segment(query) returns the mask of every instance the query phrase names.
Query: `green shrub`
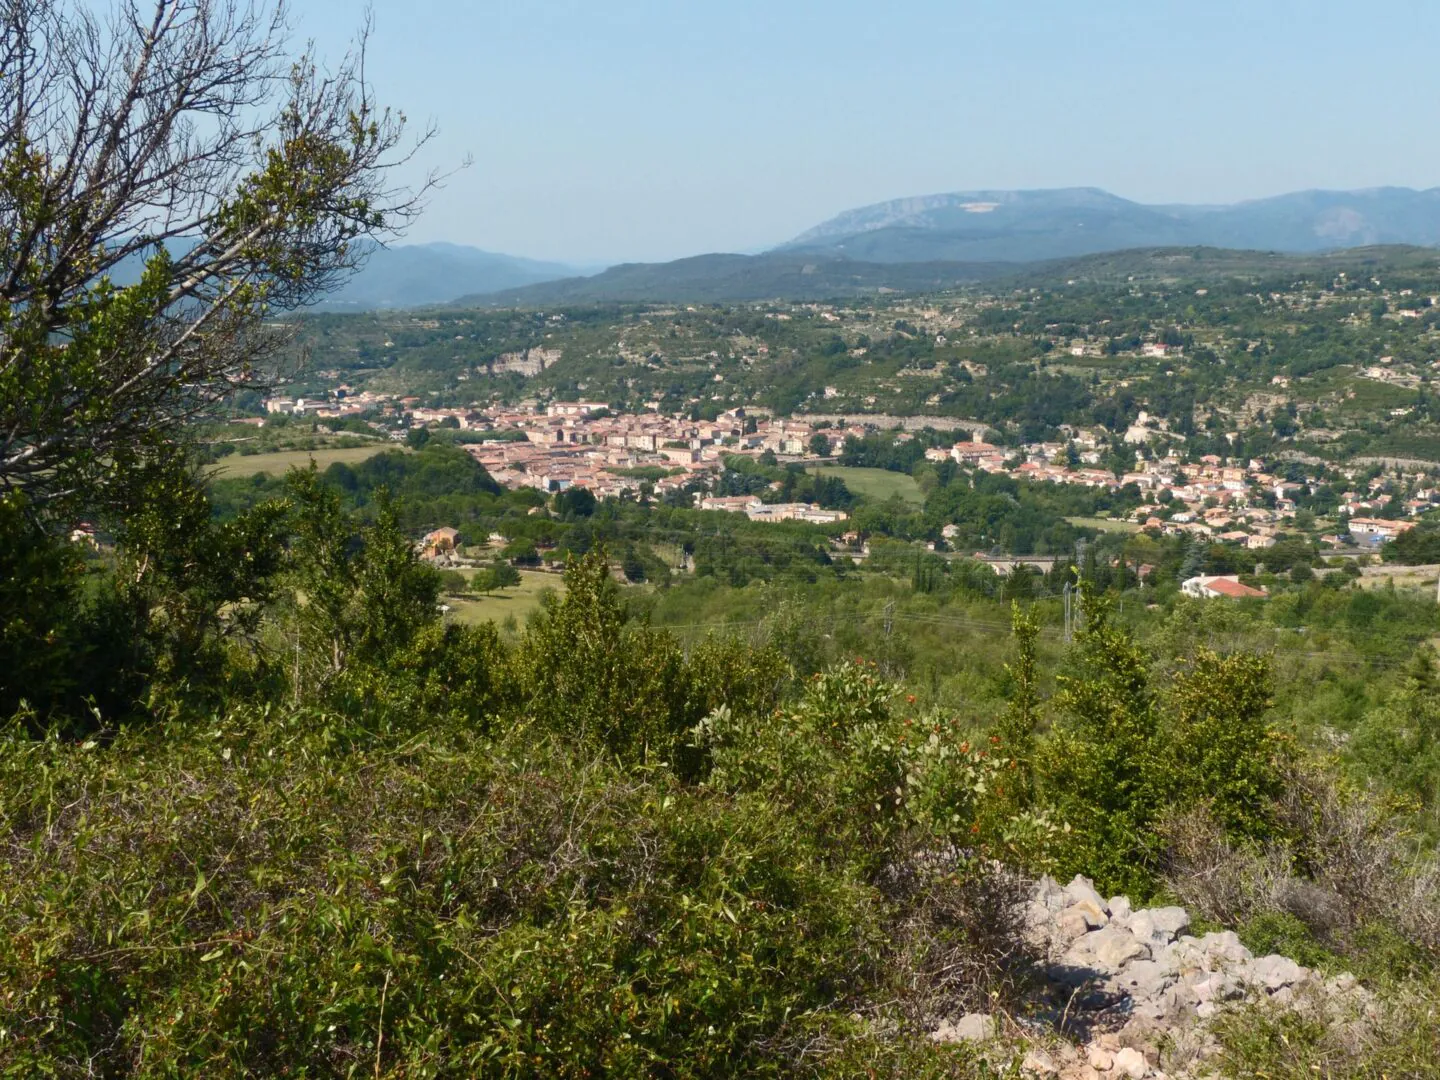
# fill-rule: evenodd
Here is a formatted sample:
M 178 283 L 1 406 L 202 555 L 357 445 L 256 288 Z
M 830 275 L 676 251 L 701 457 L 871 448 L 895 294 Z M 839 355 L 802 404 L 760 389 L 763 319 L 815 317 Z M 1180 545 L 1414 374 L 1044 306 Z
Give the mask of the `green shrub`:
M 1264 720 L 1269 707 L 1268 668 L 1261 659 L 1242 654 L 1223 657 L 1204 649 L 1173 675 L 1164 694 L 1152 688 L 1150 661 L 1129 632 L 1113 622 L 1109 600 L 1084 592 L 1086 622 L 1077 639 L 1070 672 L 1060 677 L 1060 691 L 1053 703 L 1060 716 L 1053 734 L 1041 745 L 1037 759 L 1039 797 L 1068 828 L 1061 847 L 1062 872 L 1090 874 L 1100 888 L 1148 899 L 1158 887 L 1163 845 L 1160 825 L 1172 809 L 1206 803 L 1228 839 L 1261 842 L 1275 833 L 1274 800 L 1282 790 L 1289 745 Z
M 798 704 L 766 716 L 717 710 L 698 725 L 695 738 L 710 756 L 712 769 L 707 783 L 735 792 L 758 792 L 839 839 L 871 873 L 898 852 L 916 848 L 968 852 L 971 859 L 1001 855 L 1033 866 L 1042 863 L 1056 832 L 1046 816 L 1015 807 L 1006 792 L 1016 767 L 997 740 L 973 744 L 954 720 L 934 711 L 918 716 L 897 715 L 891 706 L 898 687 L 879 676 L 873 663 L 857 660 L 812 676 Z
M 1272 910 L 1257 914 L 1237 928 L 1242 941 L 1258 956 L 1278 953 L 1309 967 L 1341 969 L 1334 954 L 1317 940 L 1309 927 L 1292 913 Z
M 687 770 L 701 767 L 688 745 L 688 732 L 709 712 L 722 704 L 743 715 L 759 715 L 772 709 L 787 681 L 786 669 L 778 653 L 716 636 L 699 644 L 687 658 L 674 636 L 632 616 L 610 575 L 604 550 L 596 549 L 567 568 L 565 597 L 539 612 L 521 641 L 515 661 L 525 692 L 524 713 L 543 729 L 581 745 L 602 748 L 629 764 L 686 762 Z
M 1419 984 L 1377 1002 L 1368 1016 L 1360 1017 L 1358 1009 L 1328 1011 L 1320 1002 L 1303 1002 L 1299 1009 L 1259 1004 L 1228 1010 L 1218 1017 L 1215 1027 L 1221 1050 L 1217 1063 L 1222 1077 L 1264 1077 L 1273 1080 L 1313 1080 L 1316 1076 L 1343 1080 L 1432 1080 L 1440 1075 L 1440 993 L 1433 984 Z
M 97 712 L 106 722 L 131 713 L 144 688 L 135 619 L 98 566 L 85 563 L 80 547 L 47 535 L 30 520 L 22 496 L 0 495 L 0 719 L 23 711 L 34 733 L 53 728 L 76 734 L 95 729 Z
M 684 657 L 673 637 L 631 620 L 609 571 L 604 552 L 596 550 L 567 569 L 565 596 L 536 615 L 521 642 L 517 660 L 526 692 L 525 711 L 539 726 L 579 745 L 603 748 L 627 763 L 668 762 L 685 727 Z
M 661 773 L 645 776 L 518 730 L 503 744 L 483 741 L 465 722 L 433 726 L 423 734 L 361 735 L 333 713 L 240 711 L 207 725 L 122 733 L 110 747 L 30 740 L 12 731 L 0 751 L 0 961 L 0 1073 L 71 1073 L 77 1061 L 106 1074 L 187 1075 L 384 1073 L 398 1075 L 790 1075 L 815 1029 L 842 1030 L 852 1010 L 892 998 L 890 926 L 903 915 L 872 883 L 848 870 L 842 841 L 763 794 L 681 786 Z M 877 1057 L 903 1056 L 870 1043 Z

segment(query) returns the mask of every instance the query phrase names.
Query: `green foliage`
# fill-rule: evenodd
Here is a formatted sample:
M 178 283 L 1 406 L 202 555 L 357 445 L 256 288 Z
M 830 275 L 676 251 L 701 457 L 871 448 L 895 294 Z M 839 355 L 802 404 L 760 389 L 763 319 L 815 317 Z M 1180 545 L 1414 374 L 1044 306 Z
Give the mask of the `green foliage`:
M 1269 666 L 1262 657 L 1246 654 L 1223 656 L 1201 649 L 1188 666 L 1176 673 L 1165 697 L 1167 707 L 1158 741 L 1158 757 L 1151 766 L 1159 772 L 1157 788 L 1166 803 L 1180 807 L 1203 797 L 1228 837 L 1260 842 L 1273 838 L 1276 826 L 1272 809 L 1283 788 L 1283 767 L 1292 757 L 1289 745 L 1265 720 L 1271 706 Z
M 1306 1080 L 1318 1076 L 1353 1078 L 1357 1080 L 1392 1080 L 1397 1077 L 1430 1080 L 1440 1076 L 1440 1027 L 1434 1023 L 1440 995 L 1433 984 L 1423 984 L 1380 1003 L 1364 1020 L 1352 1013 L 1328 1017 L 1319 1001 L 1303 1002 L 1299 1010 L 1261 1003 L 1229 1011 L 1219 1016 L 1216 1031 L 1222 1050 L 1218 1063 L 1222 1075 L 1240 1077 L 1266 1077 L 1275 1080 Z
M 1382 706 L 1367 713 L 1357 726 L 1349 750 L 1362 775 L 1382 777 L 1392 790 L 1414 799 L 1434 816 L 1440 809 L 1440 679 L 1436 673 L 1434 656 L 1428 652 L 1419 652 L 1411 664 L 1405 678 Z
M 1083 591 L 1085 620 L 1077 645 L 1072 673 L 1062 676 L 1054 704 L 1062 718 L 1041 764 L 1043 793 L 1054 802 L 1070 830 L 1064 868 L 1084 866 L 1102 888 L 1143 895 L 1150 889 L 1145 867 L 1154 863 L 1156 838 L 1151 827 L 1159 806 L 1154 790 L 1155 748 L 1158 726 L 1145 656 L 1124 630 L 1111 621 L 1108 600 Z
M 107 749 L 8 739 L 0 759 L 0 827 L 10 839 L 0 859 L 0 978 L 6 1003 L 0 1069 L 13 1074 L 42 1074 L 83 1059 L 106 1070 L 169 1074 L 318 1073 L 377 1068 L 388 1074 L 637 1075 L 661 1068 L 686 1077 L 785 1072 L 782 1036 L 802 1015 L 864 1000 L 884 948 L 876 893 L 831 864 L 825 839 L 761 802 L 645 781 L 557 746 L 541 756 L 524 747 L 485 749 L 463 727 L 430 725 L 425 739 L 351 743 L 324 714 L 233 713 L 204 733 L 127 734 Z M 41 843 L 48 821 L 63 830 L 64 846 Z M 65 777 L 60 784 L 30 784 L 45 769 Z
M 629 765 L 673 762 L 682 751 L 689 731 L 709 710 L 725 703 L 749 715 L 773 702 L 778 691 L 778 658 L 763 651 L 752 658 L 713 641 L 687 659 L 673 636 L 631 616 L 610 573 L 604 550 L 596 550 L 568 566 L 564 597 L 534 618 L 520 646 L 517 661 L 526 693 L 525 710 L 537 725 L 580 745 L 604 750 Z
M 438 577 L 441 591 L 448 596 L 463 596 L 471 591 L 471 582 L 464 574 L 454 570 L 439 570 Z
M 862 438 L 846 436 L 839 458 L 841 466 L 879 468 L 909 474 L 918 462 L 923 461 L 927 443 L 919 440 L 897 441 L 892 434 L 879 434 Z
M 567 518 L 588 517 L 595 513 L 597 501 L 593 493 L 582 487 L 571 487 L 557 494 L 554 499 L 555 512 L 559 515 Z
M 144 690 L 136 647 L 136 618 L 95 563 L 87 560 L 79 546 L 49 536 L 28 514 L 25 497 L 12 492 L 0 498 L 0 717 L 22 713 L 36 731 L 53 726 L 76 734 L 129 715 Z
M 498 560 L 476 573 L 473 579 L 473 588 L 483 593 L 487 593 L 518 586 L 522 580 L 520 572 L 511 564 L 502 560 Z
M 1015 810 L 1005 791 L 1015 770 L 998 739 L 973 745 L 951 720 L 933 712 L 919 716 L 896 716 L 890 705 L 898 688 L 878 675 L 873 664 L 856 659 L 812 676 L 799 703 L 770 716 L 744 715 L 724 708 L 710 713 L 696 729 L 696 738 L 712 762 L 707 783 L 734 792 L 758 792 L 838 839 L 873 873 L 889 846 L 964 847 L 978 856 L 998 855 L 1032 866 L 1044 865 L 1055 830 L 1044 814 Z
M 1390 624 L 1429 634 L 1433 614 L 1387 593 L 1287 595 L 1255 609 L 1177 602 L 1155 613 L 1082 589 L 1083 626 L 1053 695 L 1044 693 L 1058 602 L 1044 597 L 1010 611 L 1014 647 L 1006 665 L 995 578 L 874 548 L 878 571 L 801 587 L 730 587 L 704 577 L 673 590 L 622 590 L 604 552 L 609 504 L 577 523 L 594 542 L 517 641 L 438 618 L 439 575 L 419 562 L 398 510 L 378 488 L 358 516 L 312 471 L 289 478 L 286 498 L 219 521 L 184 472 L 147 472 L 155 509 L 128 519 L 113 567 L 33 535 L 18 503 L 0 518 L 5 554 L 45 597 L 7 626 L 7 650 L 52 627 L 72 658 L 98 624 L 84 604 L 72 626 L 49 607 L 66 596 L 108 595 L 139 616 L 136 713 L 156 718 L 83 743 L 40 735 L 37 713 L 4 730 L 0 758 L 0 1071 L 43 1074 L 80 1059 L 112 1072 L 249 1073 L 536 1074 L 788 1075 L 874 1067 L 921 1075 L 972 1075 L 968 1057 L 924 1041 L 927 1018 L 994 1006 L 1021 965 L 1015 883 L 993 866 L 1084 874 L 1141 899 L 1159 888 L 1164 823 L 1176 810 L 1204 805 L 1228 851 L 1293 851 L 1295 873 L 1322 874 L 1390 818 L 1347 832 L 1306 832 L 1279 811 L 1295 801 L 1294 744 L 1274 732 L 1271 682 L 1288 668 L 1255 656 L 1292 619 L 1353 642 L 1382 641 Z M 1372 711 L 1359 710 L 1351 763 L 1418 797 L 1431 777 L 1433 675 L 1423 662 Z M 1366 923 L 1332 939 L 1275 909 L 1245 923 L 1246 938 L 1325 964 L 1339 940 L 1369 949 L 1385 977 L 1426 970 L 1423 947 Z M 649 622 L 641 603 L 689 625 L 723 613 L 752 634 L 673 633 Z M 952 710 L 932 684 L 937 666 L 956 679 Z M 56 680 L 57 716 L 76 693 Z M 57 660 L 33 677 L 60 680 Z
M 278 573 L 285 557 L 282 542 L 289 526 L 289 504 L 279 500 L 262 503 L 225 522 L 215 522 L 207 493 L 182 460 L 169 458 L 151 460 L 130 481 L 142 497 L 136 509 L 127 515 L 116 536 L 119 554 L 115 583 L 120 596 L 142 624 L 141 636 L 149 653 L 150 677 L 170 694 L 198 694 L 213 705 L 224 696 L 229 678 L 245 667 L 234 654 L 253 657 L 262 668 L 264 656 L 254 651 L 266 611 L 278 596 Z
M 1059 716 L 1054 736 L 1044 744 L 1039 760 L 1039 796 L 1069 828 L 1061 861 L 1066 873 L 1086 871 L 1104 889 L 1146 898 L 1156 891 L 1161 839 L 1156 827 L 1169 808 L 1189 808 L 1205 799 L 1230 838 L 1260 842 L 1272 835 L 1271 801 L 1281 790 L 1285 747 L 1264 720 L 1270 704 L 1267 665 L 1256 656 L 1222 656 L 1201 649 L 1188 669 L 1176 673 L 1163 696 L 1152 688 L 1149 661 L 1130 634 L 1115 622 L 1109 600 L 1083 589 L 1084 620 L 1071 671 L 1060 677 L 1060 690 L 1053 703 Z
M 295 697 L 324 699 L 335 693 L 347 694 L 346 675 L 354 670 L 383 670 L 396 652 L 405 649 L 437 615 L 438 574 L 420 562 L 410 541 L 399 531 L 392 506 L 382 494 L 375 523 L 359 531 L 341 508 L 337 494 L 321 485 L 314 470 L 292 473 L 289 483 L 293 537 L 286 574 L 296 594 L 280 636 L 296 640 L 296 654 L 293 690 Z
M 1407 565 L 1415 565 L 1440 563 L 1440 528 L 1433 522 L 1426 522 L 1403 532 L 1382 548 L 1382 556 L 1386 562 L 1394 562 Z
M 1279 911 L 1266 911 L 1258 914 L 1240 925 L 1237 931 L 1245 945 L 1257 956 L 1279 954 L 1295 960 L 1304 966 L 1322 969 L 1342 970 L 1342 963 L 1337 956 L 1317 940 L 1309 927 L 1293 913 Z
M 1012 686 L 1007 707 L 997 728 L 998 733 L 1029 779 L 1036 742 L 1039 704 L 1038 677 L 1036 666 L 1036 645 L 1039 632 L 1039 622 L 1034 612 L 1022 609 L 1019 604 L 1011 602 L 1012 631 L 1015 641 L 1015 661 L 1004 669 Z

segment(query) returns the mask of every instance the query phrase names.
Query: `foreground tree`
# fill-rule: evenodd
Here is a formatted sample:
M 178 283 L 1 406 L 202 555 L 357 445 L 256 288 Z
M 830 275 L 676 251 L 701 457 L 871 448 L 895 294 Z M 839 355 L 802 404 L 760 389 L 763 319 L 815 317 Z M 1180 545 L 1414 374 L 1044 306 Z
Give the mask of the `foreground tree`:
M 266 322 L 267 315 L 305 305 L 336 285 L 363 257 L 367 238 L 383 236 L 411 218 L 433 177 L 411 192 L 388 179 L 413 154 L 402 146 L 405 118 L 375 104 L 363 77 L 364 37 L 333 71 L 323 71 L 312 57 L 290 58 L 282 0 L 117 0 L 105 16 L 81 0 L 0 0 L 0 493 L 23 493 L 33 512 L 122 504 L 132 466 L 187 418 L 210 407 L 241 385 L 253 385 L 285 337 Z

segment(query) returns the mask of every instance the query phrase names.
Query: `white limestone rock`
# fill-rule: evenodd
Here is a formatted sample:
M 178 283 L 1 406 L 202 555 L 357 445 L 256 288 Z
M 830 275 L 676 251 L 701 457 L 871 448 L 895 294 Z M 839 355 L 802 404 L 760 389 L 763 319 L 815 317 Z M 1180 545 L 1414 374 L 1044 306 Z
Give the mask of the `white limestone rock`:
M 1255 959 L 1248 967 L 1246 974 L 1250 983 L 1263 987 L 1268 993 L 1272 994 L 1301 982 L 1309 975 L 1309 971 L 1291 959 L 1276 954 Z
M 981 1013 L 970 1013 L 953 1022 L 945 1022 L 931 1035 L 934 1041 L 946 1043 L 975 1042 L 988 1042 L 998 1037 L 999 1029 L 996 1019 L 992 1015 Z
M 1124 1047 L 1115 1053 L 1113 1067 L 1117 1075 L 1129 1077 L 1133 1080 L 1142 1080 L 1149 1070 L 1149 1065 L 1144 1055 L 1139 1051 L 1130 1047 Z
M 1128 918 L 1126 927 L 1146 944 L 1165 945 L 1175 942 L 1180 934 L 1190 926 L 1190 920 L 1186 910 L 1176 906 L 1135 911 Z
M 1094 905 L 1099 910 L 1108 912 L 1106 902 L 1095 889 L 1092 880 L 1077 874 L 1074 879 L 1062 890 L 1069 899 L 1069 905 L 1077 904 L 1088 901 Z

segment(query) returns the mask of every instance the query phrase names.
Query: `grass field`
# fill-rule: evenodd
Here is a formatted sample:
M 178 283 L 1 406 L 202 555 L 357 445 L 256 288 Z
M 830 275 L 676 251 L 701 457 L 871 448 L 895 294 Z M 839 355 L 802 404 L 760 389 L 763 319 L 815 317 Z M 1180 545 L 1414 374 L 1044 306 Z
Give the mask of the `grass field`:
M 306 468 L 312 459 L 322 471 L 335 462 L 357 463 L 387 450 L 402 449 L 391 443 L 378 443 L 373 446 L 328 449 L 279 451 L 248 456 L 232 455 L 221 460 L 215 467 L 215 475 L 220 478 L 247 477 L 263 472 L 276 476 L 284 475 L 292 467 Z
M 521 570 L 521 584 L 486 596 L 477 596 L 472 599 L 449 597 L 442 598 L 452 609 L 450 617 L 461 623 L 476 624 L 487 621 L 500 622 L 513 615 L 517 623 L 523 625 L 526 616 L 539 606 L 542 590 L 549 588 L 563 595 L 564 583 L 560 574 Z
M 1078 527 L 1091 528 L 1104 531 L 1132 533 L 1140 531 L 1139 523 L 1104 518 L 1076 516 L 1065 518 L 1070 523 Z
M 883 502 L 897 494 L 906 502 L 916 507 L 923 506 L 924 496 L 914 478 L 905 474 L 882 469 L 835 466 L 822 466 L 813 470 L 823 475 L 840 477 L 850 491 L 872 501 Z
M 1408 566 L 1387 564 L 1382 566 L 1363 567 L 1358 583 L 1363 589 L 1386 589 L 1392 584 L 1397 589 L 1416 589 L 1428 592 L 1435 590 L 1440 567 L 1431 565 Z

